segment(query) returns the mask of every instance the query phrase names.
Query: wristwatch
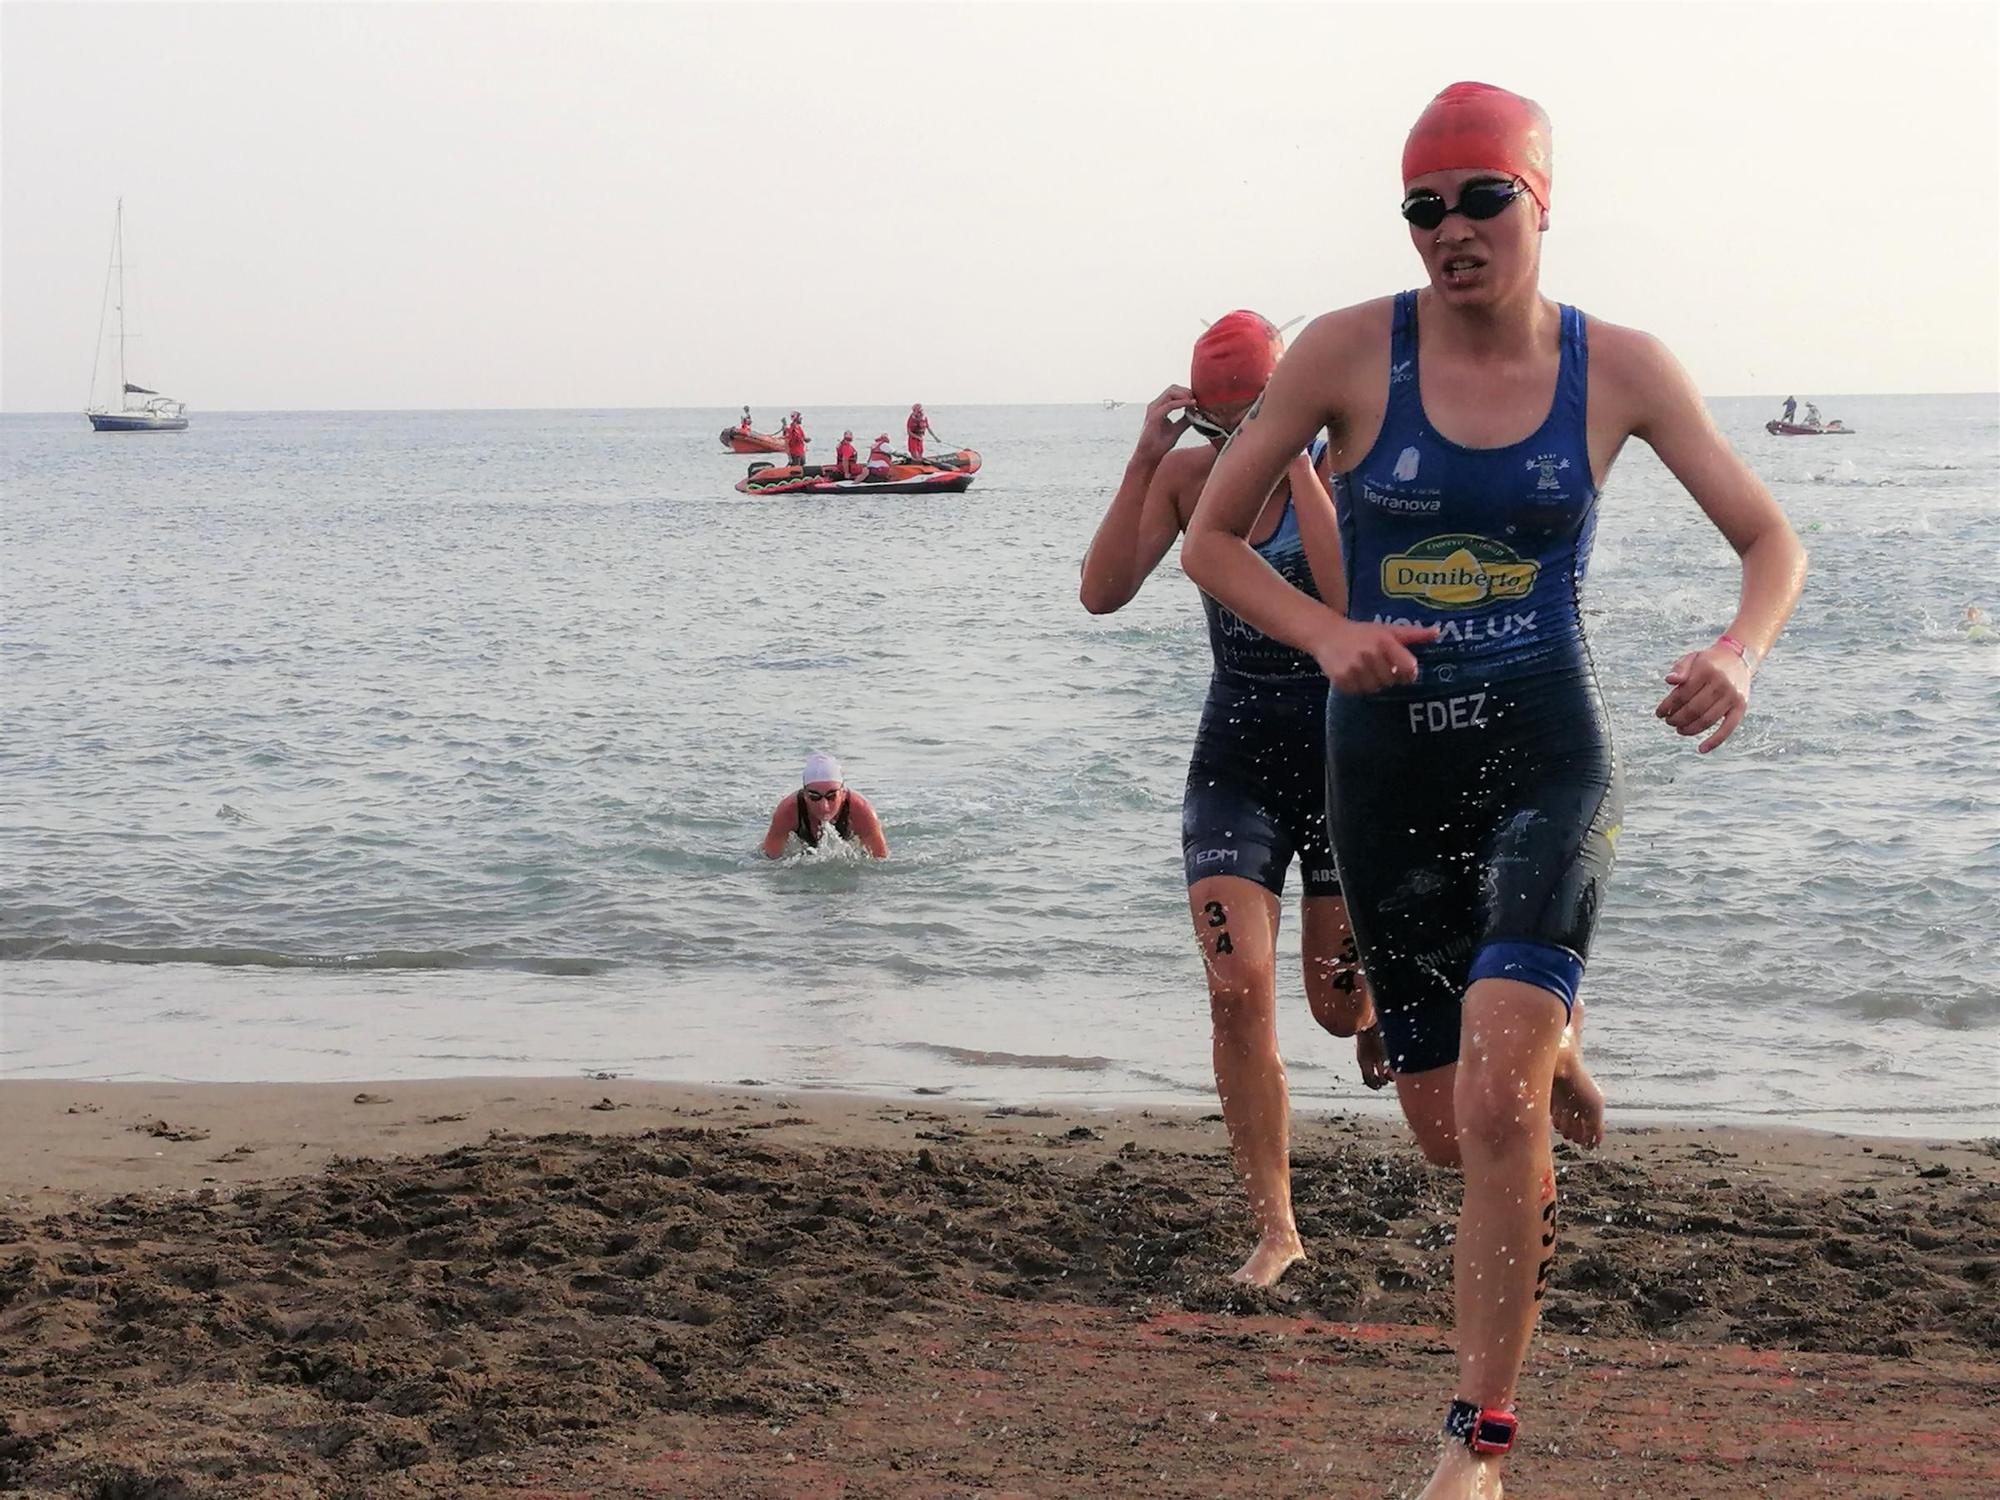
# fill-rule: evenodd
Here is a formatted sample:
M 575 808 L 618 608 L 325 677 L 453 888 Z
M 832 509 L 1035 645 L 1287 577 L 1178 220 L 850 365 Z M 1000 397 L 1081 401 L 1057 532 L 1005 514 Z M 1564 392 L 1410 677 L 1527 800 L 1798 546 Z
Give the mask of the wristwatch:
M 1483 1408 L 1462 1399 L 1455 1399 L 1448 1410 L 1442 1429 L 1447 1438 L 1463 1441 L 1476 1454 L 1500 1454 L 1509 1451 L 1513 1445 L 1517 1429 L 1517 1419 L 1511 1411 L 1498 1408 Z

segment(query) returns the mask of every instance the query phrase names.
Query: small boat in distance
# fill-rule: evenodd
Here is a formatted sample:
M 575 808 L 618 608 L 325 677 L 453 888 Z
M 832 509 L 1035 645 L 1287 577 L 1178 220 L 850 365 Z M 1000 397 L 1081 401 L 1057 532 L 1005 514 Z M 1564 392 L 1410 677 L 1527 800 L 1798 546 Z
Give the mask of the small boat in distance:
M 92 365 L 91 404 L 85 412 L 97 432 L 181 431 L 189 426 L 184 403 L 130 381 L 126 368 L 126 348 L 129 338 L 126 327 L 126 301 L 122 231 L 122 198 L 118 199 L 112 253 L 100 315 L 97 352 Z M 103 354 L 105 312 L 116 287 L 118 387 L 116 406 L 97 402 L 97 377 Z M 131 400 L 134 395 L 149 398 L 135 407 Z
M 1795 423 L 1775 419 L 1765 423 L 1765 430 L 1772 435 L 1797 436 L 1853 435 L 1855 431 L 1836 419 L 1821 425 L 1811 425 Z
M 982 461 L 975 450 L 965 449 L 932 459 L 919 460 L 897 453 L 885 477 L 846 477 L 833 465 L 792 466 L 753 462 L 747 475 L 733 487 L 739 492 L 750 495 L 789 494 L 836 495 L 877 493 L 904 494 L 957 493 L 968 489 Z

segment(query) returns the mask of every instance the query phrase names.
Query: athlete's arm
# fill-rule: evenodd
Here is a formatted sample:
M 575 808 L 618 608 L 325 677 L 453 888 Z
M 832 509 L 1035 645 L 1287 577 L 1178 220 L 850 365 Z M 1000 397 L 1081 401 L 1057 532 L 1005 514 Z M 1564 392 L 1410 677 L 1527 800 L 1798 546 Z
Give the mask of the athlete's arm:
M 1201 588 L 1265 634 L 1312 654 L 1338 690 L 1352 694 L 1374 691 L 1397 681 L 1414 681 L 1418 666 L 1406 643 L 1433 639 L 1435 628 L 1351 623 L 1330 606 L 1295 589 L 1250 546 L 1247 537 L 1276 483 L 1316 431 L 1337 417 L 1321 392 L 1337 389 L 1358 309 L 1348 309 L 1314 320 L 1280 361 L 1262 397 L 1247 414 L 1214 467 L 1191 519 L 1182 551 L 1182 567 Z
M 1147 406 L 1141 432 L 1121 483 L 1094 536 L 1083 561 L 1079 592 L 1082 605 L 1093 615 L 1113 612 L 1128 604 L 1172 545 L 1182 526 L 1172 491 L 1170 453 L 1187 424 L 1187 417 L 1171 415 L 1193 403 L 1192 391 L 1183 386 L 1171 386 Z
M 1325 483 L 1310 458 L 1302 456 L 1294 460 L 1287 472 L 1294 506 L 1310 572 L 1322 600 L 1338 615 L 1346 616 L 1346 582 L 1336 513 Z
M 773 814 L 762 844 L 762 852 L 765 857 L 773 859 L 781 857 L 795 822 L 796 799 L 788 796 L 779 803 Z
M 1805 551 L 1770 492 L 1717 429 L 1689 374 L 1663 345 L 1651 337 L 1620 328 L 1611 342 L 1633 411 L 1631 431 L 1650 445 L 1740 557 L 1742 573 L 1738 610 L 1725 633 L 1751 647 L 1759 661 L 1769 651 L 1797 603 L 1806 571 Z M 1684 654 L 1665 675 L 1670 690 L 1655 712 L 1683 737 L 1710 732 L 1697 748 L 1704 753 L 1724 743 L 1747 712 L 1752 665 L 1731 647 L 1718 643 Z
M 847 794 L 851 805 L 850 833 L 873 858 L 886 859 L 889 853 L 884 832 L 873 806 L 863 797 L 851 791 Z

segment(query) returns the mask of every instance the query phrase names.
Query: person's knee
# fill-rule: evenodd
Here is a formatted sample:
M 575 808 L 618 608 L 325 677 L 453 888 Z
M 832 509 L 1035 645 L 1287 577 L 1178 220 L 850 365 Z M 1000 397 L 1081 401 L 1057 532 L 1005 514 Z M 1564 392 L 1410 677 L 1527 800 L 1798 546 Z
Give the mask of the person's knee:
M 1309 1005 L 1315 1020 L 1322 1028 L 1336 1037 L 1349 1038 L 1355 1035 L 1367 1021 L 1371 1008 L 1366 993 L 1358 987 L 1350 993 L 1329 986 L 1314 988 L 1309 995 Z
M 1457 1140 L 1481 1155 L 1501 1155 L 1535 1143 L 1547 1133 L 1546 1085 L 1539 1101 L 1528 1081 L 1509 1069 L 1461 1062 L 1454 1089 L 1454 1110 Z
M 1426 1160 L 1436 1166 L 1456 1169 L 1462 1166 L 1451 1092 L 1447 1089 L 1430 1088 L 1413 1079 L 1399 1083 L 1399 1099 L 1405 1118 Z
M 1431 1165 L 1455 1170 L 1462 1168 L 1463 1160 L 1456 1134 L 1434 1130 L 1415 1130 L 1421 1153 Z
M 1273 971 L 1271 965 L 1245 961 L 1223 966 L 1211 964 L 1209 971 L 1210 1008 L 1215 1036 L 1218 1040 L 1243 1047 L 1270 1039 L 1275 1031 Z

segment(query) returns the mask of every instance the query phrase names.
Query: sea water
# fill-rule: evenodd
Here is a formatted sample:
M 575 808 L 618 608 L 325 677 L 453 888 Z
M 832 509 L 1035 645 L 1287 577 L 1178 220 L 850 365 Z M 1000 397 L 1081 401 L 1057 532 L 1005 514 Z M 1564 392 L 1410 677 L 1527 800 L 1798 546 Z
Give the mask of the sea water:
M 1092 619 L 1076 603 L 1077 563 L 1127 459 L 1143 408 L 937 408 L 947 445 L 977 447 L 985 468 L 963 496 L 748 499 L 715 435 L 731 411 L 196 414 L 183 435 L 95 436 L 80 415 L 0 417 L 0 1044 L 6 1077 L 328 1079 L 609 1070 L 656 1078 L 1102 1102 L 1212 1100 L 1205 994 L 1181 884 L 1178 801 L 1209 667 L 1198 599 L 1171 556 L 1127 610 Z M 1968 606 L 2000 616 L 2000 413 L 1992 396 L 1823 398 L 1854 437 L 1768 437 L 1771 402 L 1715 401 L 1717 420 L 1782 502 L 1813 558 L 1807 591 L 1730 744 L 1704 757 L 1652 717 L 1673 659 L 1712 640 L 1734 612 L 1739 569 L 1723 541 L 1643 444 L 1631 443 L 1608 484 L 1585 609 L 1626 775 L 1626 827 L 1586 983 L 1589 1051 L 1619 1120 L 1735 1118 L 1972 1136 L 2000 1129 L 2000 637 L 1965 627 Z M 834 850 L 765 861 L 757 844 L 809 750 L 828 749 L 880 811 L 894 852 L 880 865 Z M 1306 1108 L 1391 1107 L 1359 1087 L 1349 1045 L 1316 1031 L 1301 999 L 1294 919 L 1281 936 L 1280 1031 L 1296 1099 Z M 900 408 L 808 411 L 818 453 L 840 429 L 899 432 Z

